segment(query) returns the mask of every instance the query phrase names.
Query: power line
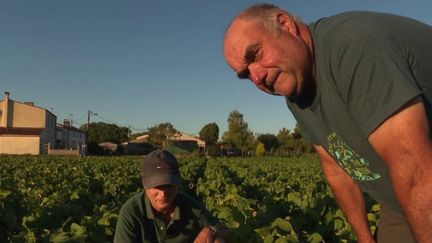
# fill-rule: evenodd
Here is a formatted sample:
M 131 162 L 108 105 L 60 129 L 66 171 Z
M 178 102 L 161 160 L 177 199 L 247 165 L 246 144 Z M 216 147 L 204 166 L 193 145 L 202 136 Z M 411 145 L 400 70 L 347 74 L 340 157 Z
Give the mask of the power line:
M 104 121 L 109 123 L 114 124 L 120 127 L 127 127 L 131 130 L 138 131 L 147 131 L 147 129 L 133 127 L 129 126 L 131 125 L 127 126 L 126 125 L 114 122 L 108 119 L 103 117 L 99 114 L 95 114 L 95 116 Z
M 96 115 L 97 117 L 104 121 L 109 123 L 114 124 L 121 127 L 127 127 L 126 125 L 118 123 L 112 121 L 97 114 Z
M 126 125 L 114 122 L 102 116 L 98 113 L 95 113 L 89 110 L 87 113 L 85 113 L 82 115 L 77 119 L 72 119 L 70 118 L 71 123 L 78 125 L 78 127 L 84 126 L 85 124 L 87 128 L 89 123 L 90 123 L 89 118 L 90 115 L 96 117 L 105 122 L 112 124 L 114 124 L 120 127 L 124 127 L 128 127 L 129 130 L 136 132 L 144 132 L 148 130 L 147 128 L 139 128 L 128 125 L 126 126 Z M 85 116 L 87 116 L 87 123 L 81 122 Z M 74 114 L 70 114 L 70 116 L 72 115 Z
M 80 115 L 80 118 L 73 120 L 75 121 L 79 121 L 83 119 L 87 114 L 88 113 L 84 113 L 81 117 Z

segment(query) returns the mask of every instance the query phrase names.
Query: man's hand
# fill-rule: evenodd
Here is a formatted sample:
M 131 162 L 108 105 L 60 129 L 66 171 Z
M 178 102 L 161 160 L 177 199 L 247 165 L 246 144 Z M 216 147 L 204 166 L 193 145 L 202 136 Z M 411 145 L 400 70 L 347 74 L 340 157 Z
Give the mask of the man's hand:
M 195 243 L 213 243 L 214 241 L 214 232 L 208 227 L 206 227 L 202 229 L 196 238 L 194 242 Z
M 225 243 L 224 237 L 226 237 L 228 235 L 229 231 L 227 228 L 219 229 L 217 231 L 213 230 L 209 227 L 206 227 L 202 229 L 196 238 L 194 242 L 195 243 Z

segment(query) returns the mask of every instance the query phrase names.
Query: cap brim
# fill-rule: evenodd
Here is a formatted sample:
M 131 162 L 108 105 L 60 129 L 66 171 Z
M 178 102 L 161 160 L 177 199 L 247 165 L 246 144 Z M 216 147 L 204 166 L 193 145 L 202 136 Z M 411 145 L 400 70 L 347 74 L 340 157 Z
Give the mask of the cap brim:
M 157 175 L 150 176 L 142 179 L 144 188 L 147 189 L 152 188 L 163 185 L 175 185 L 179 186 L 181 182 L 180 181 L 180 176 L 176 174 L 159 174 Z

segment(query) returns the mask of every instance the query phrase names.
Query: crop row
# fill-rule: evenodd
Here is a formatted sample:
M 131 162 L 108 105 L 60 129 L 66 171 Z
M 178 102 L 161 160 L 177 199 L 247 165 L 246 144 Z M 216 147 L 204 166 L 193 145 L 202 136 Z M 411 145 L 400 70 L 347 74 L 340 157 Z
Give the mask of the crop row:
M 221 158 L 205 160 L 201 158 L 180 158 L 180 169 L 183 179 L 182 190 L 203 201 L 212 213 L 231 228 L 233 242 L 318 242 L 346 242 L 353 241 L 354 237 L 341 212 L 337 207 L 323 178 L 316 158 Z M 66 240 L 70 242 L 108 242 L 112 241 L 119 210 L 122 204 L 132 195 L 141 189 L 139 179 L 139 171 L 140 157 L 87 157 L 83 158 L 36 156 L 0 156 L 0 242 L 61 242 Z M 372 200 L 368 204 L 370 224 L 374 231 L 379 208 Z

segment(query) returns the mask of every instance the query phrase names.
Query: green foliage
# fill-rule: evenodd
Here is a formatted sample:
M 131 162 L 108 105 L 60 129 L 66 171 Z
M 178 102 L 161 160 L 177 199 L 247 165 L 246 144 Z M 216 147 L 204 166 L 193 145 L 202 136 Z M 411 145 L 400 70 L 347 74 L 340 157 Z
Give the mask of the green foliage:
M 98 122 L 96 123 L 90 123 L 88 130 L 88 142 L 90 143 L 92 142 L 98 144 L 98 143 L 107 142 L 120 143 L 128 140 L 129 135 L 130 131 L 127 127 L 119 127 L 114 124 L 110 124 L 102 122 Z M 83 130 L 87 130 L 87 125 L 84 125 L 80 128 Z
M 258 143 L 256 150 L 256 152 L 255 152 L 257 156 L 264 156 L 266 151 L 265 148 L 264 144 L 260 142 L 261 143 Z
M 70 157 L 40 156 L 0 156 L 0 232 L 4 232 L 0 242 L 47 242 L 51 241 L 92 242 L 110 242 L 112 239 L 119 209 L 123 202 L 137 190 L 139 179 L 138 170 L 140 162 L 139 157 L 130 157 L 126 159 L 115 157 L 86 157 L 82 158 Z
M 220 153 L 220 146 L 215 144 L 207 145 L 206 143 L 206 149 L 207 155 L 214 157 L 219 155 Z
M 208 123 L 200 130 L 199 135 L 200 139 L 204 140 L 206 143 L 206 145 L 210 145 L 214 144 L 218 141 L 219 135 L 219 128 L 217 124 L 215 123 Z
M 280 155 L 297 156 L 307 154 L 314 153 L 314 147 L 309 143 L 302 137 L 300 129 L 296 126 L 292 133 L 288 129 L 284 128 L 280 129 L 278 133 L 277 137 L 279 144 L 277 154 Z
M 248 123 L 244 121 L 243 116 L 244 115 L 239 112 L 235 110 L 230 112 L 229 116 L 227 120 L 228 124 L 228 131 L 225 132 L 222 139 L 224 143 L 232 144 L 238 148 L 242 150 L 243 153 L 249 150 L 255 149 L 255 139 L 252 132 L 248 127 Z
M 171 142 L 170 142 L 166 149 L 172 153 L 177 155 L 180 154 L 186 154 L 193 153 L 197 151 L 198 147 L 196 143 L 192 143 L 179 141 L 173 141 Z
M 292 140 L 291 134 L 289 129 L 283 128 L 281 129 L 280 129 L 277 135 L 278 142 L 280 146 L 285 146 L 290 143 L 291 138 Z
M 148 141 L 149 143 L 159 148 L 167 148 L 169 138 L 173 137 L 178 132 L 171 123 L 162 123 L 149 128 L 148 129 L 148 136 L 149 134 Z
M 298 157 L 286 158 L 271 157 L 239 158 L 214 158 L 207 160 L 186 156 L 179 159 L 180 172 L 183 179 L 182 189 L 192 196 L 200 198 L 214 215 L 231 228 L 230 242 L 249 242 L 253 243 L 276 242 L 355 242 L 355 236 L 341 211 L 337 206 L 323 177 L 317 158 Z M 139 169 L 141 157 L 86 157 L 82 158 L 43 156 L 0 156 L 0 242 L 112 242 L 119 210 L 122 204 L 132 195 L 140 190 Z M 371 231 L 375 230 L 381 207 L 366 196 L 366 203 Z
M 279 147 L 279 143 L 278 139 L 275 135 L 267 133 L 268 134 L 262 134 L 257 137 L 257 140 L 263 144 L 264 144 L 265 148 L 265 151 L 269 152 L 269 151 L 277 149 Z
M 275 158 L 264 157 L 260 158 L 218 158 L 207 160 L 204 175 L 193 183 L 197 195 L 203 199 L 207 207 L 225 223 L 232 228 L 231 242 L 355 242 L 355 237 L 349 225 L 333 199 L 321 172 L 318 159 L 302 158 Z M 372 220 L 370 225 L 377 225 Z M 371 211 L 375 216 L 376 212 Z

